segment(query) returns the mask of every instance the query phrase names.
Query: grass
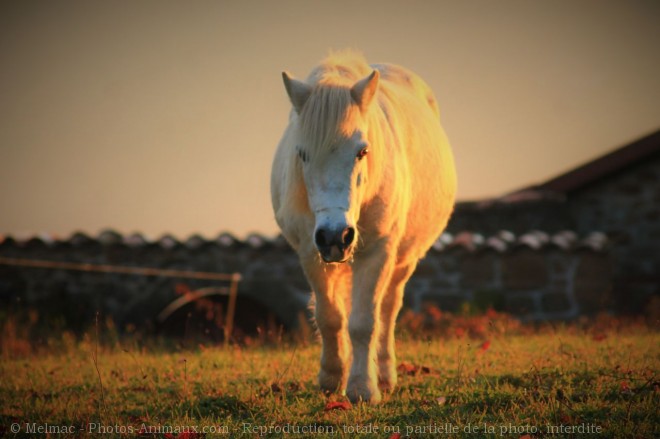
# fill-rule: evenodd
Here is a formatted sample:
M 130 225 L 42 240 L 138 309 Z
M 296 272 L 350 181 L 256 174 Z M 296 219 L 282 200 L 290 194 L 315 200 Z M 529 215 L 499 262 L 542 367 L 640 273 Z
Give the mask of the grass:
M 339 396 L 325 397 L 317 390 L 316 379 L 320 346 L 283 343 L 277 346 L 196 348 L 183 350 L 139 347 L 137 343 L 116 341 L 97 347 L 94 332 L 80 340 L 67 336 L 54 347 L 22 355 L 4 352 L 0 366 L 0 435 L 12 436 L 12 423 L 20 426 L 20 436 L 44 437 L 46 432 L 83 436 L 104 433 L 104 437 L 145 435 L 151 437 L 184 437 L 195 428 L 207 437 L 354 437 L 357 432 L 363 437 L 422 437 L 443 436 L 466 437 L 629 437 L 648 438 L 660 436 L 660 382 L 660 334 L 648 328 L 597 332 L 565 327 L 550 330 L 496 335 L 485 340 L 466 337 L 422 340 L 409 336 L 398 343 L 400 379 L 398 388 L 377 406 L 336 404 L 336 409 L 328 403 L 345 401 Z

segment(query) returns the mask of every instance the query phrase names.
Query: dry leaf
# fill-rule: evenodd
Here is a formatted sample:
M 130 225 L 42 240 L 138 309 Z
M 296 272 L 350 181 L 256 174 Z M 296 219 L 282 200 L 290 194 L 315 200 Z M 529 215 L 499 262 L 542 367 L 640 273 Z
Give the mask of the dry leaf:
M 430 374 L 433 370 L 427 366 L 421 366 L 417 365 L 407 362 L 401 362 L 397 368 L 397 371 L 401 374 L 409 375 L 413 376 L 419 374 Z
M 351 406 L 350 402 L 346 401 L 335 401 L 331 402 L 328 402 L 324 408 L 324 411 L 341 410 L 348 410 L 352 407 Z

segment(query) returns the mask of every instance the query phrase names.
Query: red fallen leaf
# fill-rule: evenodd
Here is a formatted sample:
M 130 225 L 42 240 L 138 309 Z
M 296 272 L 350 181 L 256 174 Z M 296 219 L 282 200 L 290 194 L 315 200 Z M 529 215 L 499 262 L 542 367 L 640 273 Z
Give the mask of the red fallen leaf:
M 268 388 L 261 392 L 261 395 L 264 396 L 271 394 L 271 393 L 277 395 L 284 393 L 286 391 L 290 393 L 295 393 L 300 391 L 304 389 L 304 385 L 302 383 L 295 381 L 291 381 L 283 384 L 277 383 L 272 383 Z
M 419 374 L 430 374 L 433 370 L 427 366 L 421 366 L 417 365 L 407 362 L 401 362 L 397 368 L 397 371 L 402 374 L 409 375 L 413 376 Z
M 429 315 L 432 319 L 434 321 L 438 321 L 442 318 L 442 314 L 441 310 L 435 307 L 430 307 L 427 311 Z
M 352 407 L 351 406 L 350 402 L 344 401 L 334 401 L 332 402 L 328 402 L 324 408 L 324 411 L 339 410 L 348 410 Z
M 498 316 L 498 312 L 496 311 L 492 308 L 488 308 L 488 309 L 485 314 L 487 318 L 494 318 Z
M 418 367 L 411 363 L 407 362 L 401 362 L 397 368 L 397 371 L 403 374 L 411 375 L 415 375 L 418 369 Z
M 147 387 L 143 386 L 134 386 L 130 388 L 131 391 L 140 392 L 147 392 L 149 389 Z
M 527 434 L 524 435 L 519 437 L 519 439 L 532 439 L 531 435 Z
M 290 392 L 297 392 L 303 390 L 304 390 L 304 385 L 301 383 L 296 381 L 292 381 L 292 382 L 287 383 L 287 390 Z
M 486 340 L 481 344 L 479 349 L 483 352 L 487 351 L 490 347 L 491 343 L 490 340 Z
M 622 381 L 620 384 L 620 391 L 623 393 L 627 394 L 631 394 L 633 393 L 631 389 L 626 381 Z
M 567 425 L 572 424 L 574 420 L 573 419 L 572 417 L 567 414 L 562 414 L 559 419 L 562 424 Z
M 388 438 L 391 439 L 400 439 L 402 437 L 401 433 L 394 433 Z
M 182 432 L 177 435 L 177 439 L 195 439 L 201 437 L 199 433 L 193 432 Z
M 608 336 L 604 333 L 593 334 L 592 340 L 598 342 L 605 340 L 607 337 Z

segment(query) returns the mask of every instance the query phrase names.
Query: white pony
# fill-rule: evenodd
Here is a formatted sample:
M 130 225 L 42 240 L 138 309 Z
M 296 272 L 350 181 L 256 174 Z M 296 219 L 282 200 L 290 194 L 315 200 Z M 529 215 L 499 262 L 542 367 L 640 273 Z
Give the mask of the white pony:
M 445 134 L 439 122 L 438 106 L 429 86 L 415 74 L 402 67 L 389 64 L 368 65 L 361 55 L 351 50 L 332 54 L 313 70 L 305 82 L 295 79 L 283 72 L 284 84 L 293 107 L 288 124 L 274 158 L 271 179 L 272 202 L 276 218 L 284 236 L 297 252 L 306 276 L 315 292 L 316 304 L 315 317 L 323 342 L 319 383 L 324 392 L 345 392 L 351 401 L 379 402 L 382 390 L 391 390 L 397 382 L 394 330 L 406 283 L 417 265 L 446 225 L 454 206 L 456 183 L 453 157 Z

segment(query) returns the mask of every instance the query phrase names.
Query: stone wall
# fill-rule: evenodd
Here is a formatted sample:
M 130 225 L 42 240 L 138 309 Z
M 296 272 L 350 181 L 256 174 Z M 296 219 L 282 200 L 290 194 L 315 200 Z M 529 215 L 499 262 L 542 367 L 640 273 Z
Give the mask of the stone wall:
M 611 309 L 611 292 L 612 270 L 609 253 L 603 250 L 607 239 L 602 234 L 594 234 L 579 243 L 571 232 L 560 233 L 550 237 L 544 233 L 536 232 L 514 239 L 510 233 L 490 238 L 491 244 L 476 248 L 455 247 L 444 251 L 431 253 L 420 263 L 417 273 L 411 280 L 407 294 L 407 302 L 412 308 L 419 309 L 425 301 L 437 302 L 441 308 L 456 311 L 466 300 L 484 309 L 490 306 L 517 315 L 526 320 L 571 319 L 581 314 L 589 314 Z
M 611 262 L 606 237 L 599 233 L 579 239 L 574 233 L 566 232 L 550 235 L 538 232 L 521 235 L 502 232 L 489 237 L 468 233 L 442 236 L 420 265 L 407 287 L 405 305 L 419 311 L 425 302 L 434 302 L 446 310 L 457 311 L 464 302 L 472 302 L 483 309 L 490 306 L 516 314 L 525 319 L 567 319 L 608 308 L 611 304 Z M 280 237 L 272 241 L 256 235 L 242 241 L 225 234 L 211 241 L 195 235 L 183 243 L 167 236 L 151 243 L 139 235 L 123 237 L 113 232 L 105 232 L 94 239 L 78 233 L 65 241 L 35 238 L 22 242 L 7 237 L 0 244 L 0 257 L 7 258 L 81 263 L 203 272 L 239 273 L 243 276 L 238 289 L 237 325 L 245 332 L 254 332 L 257 326 L 295 328 L 306 314 L 309 290 L 295 254 Z M 154 318 L 183 291 L 227 287 L 227 282 L 76 271 L 54 268 L 38 268 L 0 264 L 0 302 L 6 310 L 37 309 L 43 319 L 51 318 L 65 326 L 81 329 L 90 325 L 97 310 L 112 318 L 120 328 L 157 326 Z M 212 310 L 188 308 L 182 319 L 193 312 L 195 323 L 201 323 Z M 213 298 L 221 306 L 213 311 L 220 314 L 226 304 L 226 296 Z
M 606 233 L 612 241 L 612 255 L 614 262 L 615 289 L 619 295 L 618 302 L 619 309 L 634 310 L 643 306 L 652 295 L 660 294 L 660 153 L 632 167 L 575 192 L 567 201 L 567 209 L 570 213 L 575 230 L 579 233 L 584 233 L 589 230 L 600 230 Z
M 617 310 L 631 313 L 640 312 L 652 298 L 660 293 L 660 153 L 655 153 L 643 160 L 565 194 L 557 194 L 529 191 L 527 198 L 510 200 L 502 199 L 481 202 L 459 203 L 448 227 L 449 232 L 468 230 L 484 234 L 492 234 L 501 229 L 511 230 L 515 233 L 535 229 L 553 233 L 563 230 L 572 230 L 583 236 L 596 230 L 605 233 L 611 241 L 610 247 L 613 273 L 613 299 Z
M 264 314 L 258 319 L 261 326 L 272 320 L 286 327 L 297 326 L 298 311 L 305 309 L 308 298 L 308 289 L 301 270 L 288 247 L 256 237 L 241 242 L 228 235 L 222 235 L 216 240 L 207 240 L 195 235 L 184 243 L 167 236 L 155 242 L 146 242 L 139 234 L 124 238 L 113 232 L 104 232 L 95 240 L 79 233 L 67 241 L 53 241 L 35 238 L 21 243 L 8 238 L 0 246 L 0 257 L 94 264 L 127 267 L 141 267 L 198 272 L 240 273 L 243 278 L 239 284 L 237 326 L 255 314 Z M 112 318 L 119 327 L 131 326 L 157 328 L 156 316 L 183 291 L 193 291 L 205 288 L 227 288 L 230 283 L 221 281 L 122 274 L 111 274 L 70 270 L 7 266 L 0 264 L 0 301 L 9 307 L 35 308 L 44 313 L 63 316 L 69 326 L 87 327 L 92 322 L 96 311 Z M 226 310 L 227 296 L 213 298 L 223 304 Z M 186 309 L 197 317 L 205 312 Z M 273 282 L 273 279 L 286 279 L 286 282 Z

